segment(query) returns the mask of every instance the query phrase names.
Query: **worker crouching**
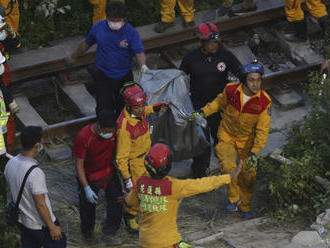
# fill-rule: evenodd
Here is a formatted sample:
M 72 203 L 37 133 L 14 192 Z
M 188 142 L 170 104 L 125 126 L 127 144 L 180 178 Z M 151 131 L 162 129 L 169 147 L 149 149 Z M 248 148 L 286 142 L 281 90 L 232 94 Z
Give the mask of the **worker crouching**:
M 121 92 L 126 104 L 117 121 L 117 145 L 116 162 L 123 178 L 125 186 L 127 192 L 131 190 L 140 176 L 146 172 L 144 164 L 145 156 L 148 152 L 151 145 L 151 141 L 148 122 L 146 118 L 147 115 L 160 111 L 166 111 L 167 107 L 167 103 L 160 103 L 153 106 L 145 106 L 146 102 L 146 96 L 141 86 L 134 82 L 130 82 L 125 84 L 125 85 Z M 131 208 L 126 208 L 124 215 L 127 227 L 130 232 L 134 232 L 138 231 L 138 224 L 136 218 L 139 212 L 138 207 L 133 207 Z
M 140 207 L 141 215 L 139 237 L 139 248 L 188 248 L 192 246 L 183 241 L 181 236 L 178 232 L 176 219 L 180 198 L 192 196 L 201 193 L 207 192 L 217 188 L 224 184 L 227 184 L 240 173 L 242 163 L 233 171 L 231 175 L 225 175 L 206 177 L 199 179 L 189 179 L 181 180 L 167 175 L 171 169 L 172 163 L 171 159 L 172 155 L 168 146 L 162 143 L 158 143 L 153 145 L 145 161 L 145 166 L 148 173 L 146 173 L 138 179 L 135 188 L 125 197 L 125 203 L 129 206 Z

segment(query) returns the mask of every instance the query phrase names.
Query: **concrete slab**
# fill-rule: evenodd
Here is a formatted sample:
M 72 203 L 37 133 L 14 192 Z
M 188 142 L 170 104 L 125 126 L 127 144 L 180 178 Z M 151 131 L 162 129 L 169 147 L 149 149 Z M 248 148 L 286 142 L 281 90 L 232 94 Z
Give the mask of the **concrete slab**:
M 285 144 L 287 143 L 286 138 L 286 132 L 284 131 L 280 131 L 282 132 L 277 132 L 271 133 L 269 134 L 266 146 L 261 150 L 260 155 L 261 156 L 267 155 L 267 154 L 272 152 L 276 149 L 282 149 Z
M 44 148 L 45 151 L 48 156 L 51 160 L 56 161 L 62 160 L 69 159 L 72 157 L 72 152 L 71 148 L 67 145 L 45 145 Z
M 306 64 L 315 63 L 321 61 L 322 61 L 322 56 L 318 54 L 317 54 L 312 50 L 310 42 L 301 42 L 297 43 L 289 42 L 285 40 L 285 34 L 279 33 L 281 32 L 276 32 L 276 34 L 279 40 L 281 46 L 284 51 L 288 57 L 289 57 L 298 64 Z
M 31 105 L 27 97 L 25 96 L 17 96 L 16 95 L 15 100 L 18 105 L 20 109 L 20 112 L 16 114 L 17 118 L 21 121 L 24 126 L 41 126 L 43 127 L 48 125 Z
M 86 116 L 93 115 L 95 114 L 96 102 L 94 98 L 87 90 L 84 84 L 75 84 L 71 85 L 60 85 L 61 89 L 65 92 L 76 105 L 79 109 L 82 114 Z
M 279 106 L 278 106 L 274 104 L 272 108 L 272 112 L 271 129 L 273 132 L 289 128 L 292 124 L 294 122 L 298 122 L 302 120 L 304 116 L 308 114 L 309 113 L 311 109 L 311 105 L 307 103 L 306 105 L 286 111 L 282 111 Z
M 278 88 L 274 88 L 269 90 L 268 91 L 270 95 L 271 95 L 273 100 L 278 104 L 282 111 L 283 110 L 288 110 L 304 105 L 304 100 L 296 91 L 292 89 L 282 90 Z
M 256 56 L 249 47 L 250 46 L 244 45 L 243 46 L 229 47 L 225 47 L 233 53 L 242 64 L 245 64 L 251 62 L 254 58 L 255 60 Z M 271 71 L 270 69 L 265 66 L 264 67 L 265 73 L 270 73 Z

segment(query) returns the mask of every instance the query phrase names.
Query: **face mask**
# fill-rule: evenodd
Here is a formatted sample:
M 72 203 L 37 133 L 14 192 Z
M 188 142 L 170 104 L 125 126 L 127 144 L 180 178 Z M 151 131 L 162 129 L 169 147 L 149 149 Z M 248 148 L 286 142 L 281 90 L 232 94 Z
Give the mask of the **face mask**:
M 6 31 L 4 30 L 0 32 L 0 41 L 2 41 L 6 39 Z
M 4 65 L 2 63 L 0 66 L 0 75 L 2 75 L 4 73 L 5 69 Z
M 107 133 L 100 132 L 99 135 L 101 137 L 104 139 L 109 139 L 113 137 L 113 132 Z
M 43 149 L 43 147 L 44 149 L 43 144 L 41 144 L 37 151 L 37 153 L 40 153 Z
M 124 21 L 116 22 L 114 22 L 108 21 L 108 25 L 110 29 L 114 30 L 118 31 L 117 30 L 121 29 L 124 25 Z

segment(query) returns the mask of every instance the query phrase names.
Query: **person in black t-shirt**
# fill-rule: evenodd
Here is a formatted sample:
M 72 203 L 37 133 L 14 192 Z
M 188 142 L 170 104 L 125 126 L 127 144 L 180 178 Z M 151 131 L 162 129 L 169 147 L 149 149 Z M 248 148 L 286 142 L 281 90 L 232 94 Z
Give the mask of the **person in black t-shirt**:
M 191 99 L 195 109 L 199 109 L 209 102 L 211 102 L 216 96 L 222 92 L 228 81 L 227 79 L 229 70 L 233 74 L 238 77 L 240 72 L 241 64 L 235 56 L 229 51 L 223 47 L 220 43 L 219 31 L 216 25 L 210 22 L 202 23 L 198 26 L 197 35 L 201 41 L 201 47 L 191 52 L 184 57 L 179 68 L 190 76 L 190 81 Z M 192 166 L 193 177 L 202 177 L 206 176 L 206 169 L 209 167 L 211 151 L 210 147 L 201 154 L 195 157 Z M 208 124 L 208 128 L 204 130 L 206 136 L 209 140 L 211 134 L 215 144 L 217 143 L 217 131 L 220 121 L 220 115 L 213 115 L 207 118 Z

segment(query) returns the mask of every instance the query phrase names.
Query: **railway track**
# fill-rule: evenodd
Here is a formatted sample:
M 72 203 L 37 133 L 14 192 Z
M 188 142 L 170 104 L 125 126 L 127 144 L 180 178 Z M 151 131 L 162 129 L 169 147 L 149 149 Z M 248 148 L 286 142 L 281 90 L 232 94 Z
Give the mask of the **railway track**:
M 72 71 L 87 66 L 93 62 L 94 58 L 95 47 L 73 64 L 69 66 L 65 63 L 65 59 L 78 45 L 82 38 L 77 37 L 51 47 L 28 51 L 22 54 L 15 55 L 10 62 L 12 77 L 15 86 L 23 85 L 25 81 L 56 75 L 57 78 L 62 78 L 57 75 L 65 76 Z M 219 25 L 225 40 L 234 33 L 247 29 L 251 30 L 255 33 L 255 27 L 283 19 L 284 14 L 282 1 L 272 0 L 258 1 L 259 11 L 253 12 L 249 14 L 232 18 L 220 18 L 216 16 L 214 10 L 200 12 L 196 14 L 196 23 L 207 21 L 212 21 Z M 265 89 L 270 89 L 281 81 L 287 84 L 292 84 L 306 80 L 308 71 L 317 68 L 321 61 L 321 56 L 309 48 L 309 53 L 306 57 L 306 51 L 308 45 L 297 47 L 284 41 L 283 36 L 278 32 L 272 34 L 284 50 L 284 52 L 292 62 L 285 70 L 273 71 L 266 66 L 266 73 L 264 79 L 264 83 Z M 95 119 L 95 115 L 89 110 L 83 111 L 82 117 L 72 119 L 54 124 L 49 124 L 41 118 L 35 110 L 30 104 L 28 99 L 23 94 L 18 101 L 20 106 L 24 105 L 23 112 L 17 116 L 23 125 L 39 125 L 43 126 L 45 137 L 62 136 L 71 135 L 75 133 L 82 127 Z M 137 28 L 143 41 L 146 50 L 152 52 L 160 48 L 167 48 L 176 46 L 180 43 L 197 40 L 193 33 L 195 28 L 187 29 L 181 28 L 181 25 L 176 25 L 173 30 L 161 35 L 152 32 L 154 24 Z M 253 57 L 257 57 L 247 43 L 234 47 L 228 47 L 239 59 L 243 63 L 247 62 Z M 161 55 L 165 55 L 167 61 L 173 66 L 177 66 L 178 62 L 174 60 L 163 51 Z M 77 87 L 81 87 L 79 93 L 83 92 L 89 100 L 94 99 L 83 86 L 78 84 Z M 80 101 L 72 99 L 78 106 Z M 33 117 L 27 118 L 30 113 Z M 299 54 L 302 50 L 305 54 Z M 73 96 L 69 94 L 69 99 Z M 62 88 L 66 94 L 66 90 Z

